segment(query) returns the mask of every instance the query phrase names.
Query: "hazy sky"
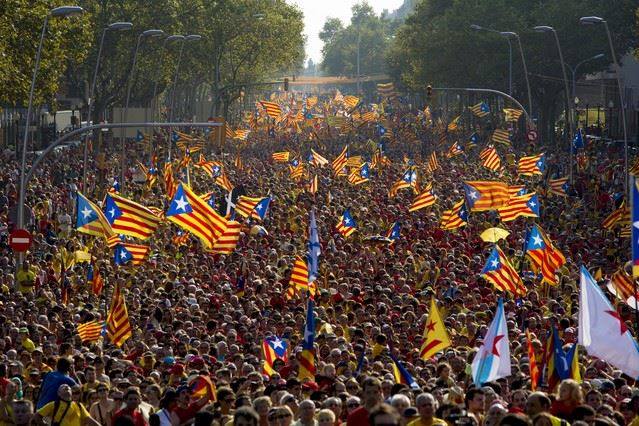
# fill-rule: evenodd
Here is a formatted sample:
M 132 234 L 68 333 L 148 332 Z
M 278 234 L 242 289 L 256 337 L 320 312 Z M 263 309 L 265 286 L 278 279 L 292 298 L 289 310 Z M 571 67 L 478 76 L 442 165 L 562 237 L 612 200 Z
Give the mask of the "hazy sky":
M 361 1 L 355 0 L 287 0 L 287 2 L 298 5 L 304 13 L 305 33 L 307 38 L 306 49 L 307 58 L 312 58 L 315 62 L 319 62 L 321 58 L 322 43 L 318 35 L 322 28 L 327 17 L 335 17 L 341 19 L 345 25 L 350 22 L 351 14 L 351 7 Z M 392 11 L 398 8 L 403 2 L 403 0 L 368 0 L 368 2 L 374 9 L 377 15 L 385 9 Z

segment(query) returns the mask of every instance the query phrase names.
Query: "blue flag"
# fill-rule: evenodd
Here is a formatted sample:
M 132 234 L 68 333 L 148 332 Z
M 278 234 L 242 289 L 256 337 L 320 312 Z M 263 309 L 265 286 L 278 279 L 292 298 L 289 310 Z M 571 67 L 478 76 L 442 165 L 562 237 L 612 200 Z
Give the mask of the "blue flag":
M 319 258 L 321 251 L 319 236 L 316 222 L 314 208 L 310 210 L 309 229 L 308 254 L 309 278 L 309 284 L 316 280 L 319 272 Z

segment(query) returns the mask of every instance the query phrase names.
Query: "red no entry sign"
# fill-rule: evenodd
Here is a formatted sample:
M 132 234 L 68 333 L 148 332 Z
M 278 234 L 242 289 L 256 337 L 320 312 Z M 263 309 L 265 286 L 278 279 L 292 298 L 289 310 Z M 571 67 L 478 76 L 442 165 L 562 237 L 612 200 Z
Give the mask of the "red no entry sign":
M 23 229 L 17 229 L 10 234 L 9 241 L 10 246 L 14 252 L 24 252 L 28 250 L 32 242 L 32 236 L 27 230 Z
M 532 129 L 527 132 L 527 138 L 529 142 L 533 142 L 537 141 L 538 135 L 537 131 L 534 129 Z

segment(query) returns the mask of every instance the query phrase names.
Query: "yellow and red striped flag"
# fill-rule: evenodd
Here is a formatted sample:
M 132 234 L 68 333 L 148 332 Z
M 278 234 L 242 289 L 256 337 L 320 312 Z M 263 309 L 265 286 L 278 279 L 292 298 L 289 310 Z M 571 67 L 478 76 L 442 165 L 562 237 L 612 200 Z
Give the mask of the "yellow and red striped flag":
M 410 207 L 409 208 L 409 212 L 413 212 L 423 208 L 431 206 L 436 202 L 437 196 L 433 192 L 432 187 L 432 183 L 429 183 L 418 196 L 415 197 Z
M 527 236 L 525 255 L 529 258 L 535 270 L 541 270 L 542 276 L 542 282 L 556 285 L 558 282 L 554 273 L 566 263 L 566 258 L 560 251 L 556 249 L 549 238 L 538 224 L 534 224 Z
M 279 104 L 275 103 L 276 102 L 264 101 L 259 101 L 259 102 L 264 109 L 267 115 L 272 118 L 276 119 L 277 118 L 282 114 L 282 110 Z
M 113 344 L 119 347 L 127 340 L 132 337 L 132 330 L 129 319 L 124 297 L 121 292 L 120 284 L 116 283 L 114 287 L 112 299 L 106 322 L 107 331 L 107 335 Z
M 302 381 L 305 379 L 315 380 L 316 367 L 315 364 L 315 350 L 314 345 L 315 331 L 314 302 L 313 298 L 308 298 L 307 307 L 307 315 L 302 346 L 302 352 L 299 361 L 298 380 Z
M 167 162 L 164 167 L 164 182 L 166 197 L 171 200 L 175 194 L 177 186 L 173 173 L 173 168 L 171 163 Z
M 306 260 L 297 255 L 295 260 L 289 281 L 289 287 L 286 294 L 286 299 L 291 299 L 297 291 L 304 292 L 310 292 L 314 296 L 316 292 L 316 287 L 315 282 L 309 284 L 309 269 Z
M 290 177 L 291 179 L 296 180 L 302 179 L 304 175 L 305 171 L 304 164 L 300 162 L 297 166 L 289 165 Z
M 97 321 L 92 321 L 83 323 L 77 325 L 77 332 L 82 342 L 94 342 L 98 341 L 101 336 L 102 330 L 104 324 Z
M 521 116 L 523 112 L 522 110 L 511 108 L 504 108 L 503 110 L 505 117 L 505 121 L 510 121 L 514 122 L 518 121 Z
M 490 170 L 494 171 L 498 171 L 501 167 L 501 161 L 494 146 L 489 146 L 485 148 L 480 152 L 480 158 L 482 161 L 482 165 Z
M 499 215 L 502 222 L 512 221 L 520 217 L 529 217 L 538 218 L 540 213 L 540 203 L 537 194 L 533 192 L 533 193 L 526 194 L 519 196 L 511 197 L 506 206 L 497 209 Z
M 510 197 L 508 184 L 497 181 L 465 181 L 464 186 L 466 200 L 471 211 L 481 211 L 494 210 L 507 204 Z
M 228 178 L 224 170 L 221 170 L 220 175 L 216 177 L 215 183 L 224 189 L 229 192 L 233 190 L 234 187 Z
M 536 361 L 536 354 L 535 354 L 530 333 L 528 329 L 526 330 L 527 350 L 529 361 L 529 366 L 531 385 L 531 390 L 534 391 L 537 389 L 541 375 L 539 368 Z
M 492 284 L 499 291 L 509 292 L 517 297 L 526 295 L 527 290 L 517 272 L 512 265 L 499 246 L 495 245 L 480 275 Z
M 434 150 L 430 155 L 428 164 L 426 170 L 427 173 L 432 173 L 439 168 L 439 165 L 436 153 Z
M 147 239 L 155 232 L 161 221 L 150 209 L 124 197 L 112 193 L 106 195 L 104 204 L 105 214 L 114 232 L 121 235 L 126 235 L 143 240 Z
M 545 157 L 543 153 L 536 155 L 532 156 L 520 157 L 518 164 L 518 173 L 525 176 L 542 175 L 545 170 Z
M 561 177 L 563 178 L 551 179 L 548 182 L 548 192 L 555 195 L 562 196 L 568 196 L 568 185 L 569 177 Z
M 289 161 L 290 153 L 291 152 L 285 151 L 281 152 L 276 152 L 272 154 L 272 160 L 276 162 L 284 162 L 284 163 Z
M 316 152 L 315 150 L 311 149 L 311 157 L 312 157 L 309 161 L 310 164 L 317 166 L 321 166 L 328 165 L 329 161 L 325 158 Z
M 341 152 L 333 161 L 331 166 L 335 174 L 339 174 L 345 166 L 348 160 L 348 145 L 346 145 Z
M 359 98 L 351 95 L 348 95 L 344 97 L 343 102 L 345 106 L 349 109 L 354 109 L 359 104 L 360 100 Z
M 238 222 L 233 220 L 229 220 L 224 230 L 214 243 L 212 247 L 212 252 L 218 254 L 232 254 L 236 247 L 239 241 L 241 232 L 241 224 Z
M 612 276 L 606 287 L 618 298 L 633 308 L 635 308 L 635 301 L 639 298 L 639 294 L 636 293 L 636 289 L 634 281 L 632 277 L 626 273 L 623 269 L 618 269 Z
M 618 226 L 622 226 L 630 222 L 630 209 L 626 205 L 624 200 L 620 206 L 604 219 L 602 223 L 602 227 L 608 230 L 612 230 Z
M 308 185 L 308 192 L 312 194 L 315 194 L 318 190 L 319 183 L 318 176 L 318 175 L 314 175 L 314 176 L 310 181 Z
M 465 204 L 465 200 L 463 199 L 457 203 L 449 210 L 443 212 L 440 227 L 446 230 L 450 230 L 465 226 L 467 225 L 468 217 L 468 211 Z
M 508 146 L 510 146 L 511 143 L 510 138 L 510 134 L 509 130 L 505 129 L 496 129 L 493 133 L 491 140 L 496 143 L 499 143 Z

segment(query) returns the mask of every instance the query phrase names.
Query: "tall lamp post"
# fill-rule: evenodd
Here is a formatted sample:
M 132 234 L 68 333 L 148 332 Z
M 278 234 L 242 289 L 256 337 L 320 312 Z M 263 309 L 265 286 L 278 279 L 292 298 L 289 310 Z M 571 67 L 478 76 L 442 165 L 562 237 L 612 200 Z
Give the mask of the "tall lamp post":
M 98 51 L 93 77 L 89 93 L 87 105 L 87 124 L 91 121 L 94 94 L 101 57 L 104 42 L 107 31 L 129 31 L 133 26 L 133 24 L 129 22 L 116 22 L 109 25 L 103 29 Z M 82 190 L 86 193 L 87 175 L 88 145 L 86 140 L 84 145 L 83 166 L 83 173 Z M 89 139 L 89 133 L 84 137 Z
M 606 20 L 600 17 L 594 16 L 580 17 L 580 23 L 583 25 L 603 24 L 607 35 L 612 58 L 614 65 L 616 78 L 618 89 L 622 120 L 624 143 L 624 191 L 627 197 L 628 195 L 628 145 L 627 128 L 624 97 L 621 83 L 620 72 L 620 67 L 615 54 L 614 46 L 612 42 L 611 34 Z
M 509 37 L 504 37 L 501 32 L 493 29 L 484 27 L 476 24 L 471 24 L 470 28 L 476 31 L 484 31 L 494 33 L 499 35 L 505 38 L 508 43 L 509 51 L 509 89 L 508 94 L 512 96 L 512 45 L 511 41 Z
M 152 117 L 154 121 L 156 117 L 157 107 L 157 103 L 156 99 L 158 82 L 159 82 L 159 77 L 155 79 L 152 95 Z M 160 51 L 163 52 L 168 42 L 177 41 L 183 41 L 185 37 L 183 35 L 179 35 L 171 35 L 164 39 L 162 46 Z M 158 68 L 161 70 L 161 66 Z
M 85 10 L 79 6 L 60 6 L 49 11 L 44 21 L 36 55 L 28 102 L 28 106 L 26 115 L 21 159 L 20 192 L 19 206 L 24 206 L 24 195 L 25 191 L 23 189 L 26 164 L 26 154 L 28 145 L 29 131 L 29 126 L 33 103 L 33 99 L 36 79 L 40 63 L 42 47 L 48 25 L 49 17 L 66 17 L 81 13 Z M 17 213 L 17 227 L 21 229 L 24 225 L 24 213 L 22 207 Z
M 508 38 L 514 38 L 517 40 L 521 58 L 524 71 L 524 75 L 527 89 L 528 105 L 528 110 L 530 115 L 532 116 L 532 101 L 530 85 L 528 75 L 527 67 L 519 35 L 517 33 L 510 31 L 506 31 L 504 32 L 500 32 L 500 36 L 501 35 Z
M 124 112 L 122 121 L 125 123 L 128 118 L 128 110 L 130 98 L 132 82 L 132 77 L 134 73 L 140 44 L 143 38 L 152 37 L 158 37 L 164 34 L 164 30 L 154 29 L 149 29 L 139 34 L 134 52 L 132 64 L 127 83 L 127 91 Z M 121 171 L 120 184 L 122 191 L 124 190 L 125 178 L 126 162 L 125 137 L 124 127 L 121 133 Z
M 606 56 L 602 53 L 598 54 L 583 60 L 579 62 L 573 67 L 569 64 L 565 62 L 565 66 L 571 71 L 571 94 L 574 103 L 576 96 L 576 77 L 579 67 L 585 63 L 591 61 L 600 59 Z

